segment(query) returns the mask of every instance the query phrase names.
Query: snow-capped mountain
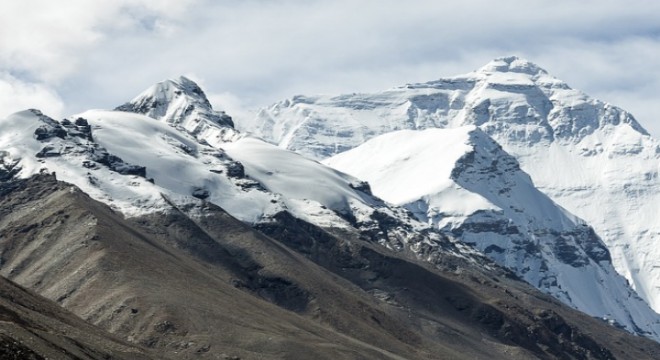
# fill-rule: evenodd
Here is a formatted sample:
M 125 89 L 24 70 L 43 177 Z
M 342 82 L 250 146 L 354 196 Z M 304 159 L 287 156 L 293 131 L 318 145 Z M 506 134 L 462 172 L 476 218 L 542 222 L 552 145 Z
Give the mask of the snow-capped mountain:
M 610 250 L 614 266 L 656 311 L 660 310 L 660 248 L 657 244 L 660 239 L 660 179 L 659 175 L 660 145 L 626 111 L 592 98 L 553 77 L 535 64 L 516 57 L 508 57 L 495 60 L 472 73 L 419 84 L 411 84 L 372 94 L 352 94 L 336 96 L 297 96 L 260 111 L 253 125 L 256 134 L 281 146 L 317 159 L 322 159 L 353 148 L 378 135 L 401 129 L 455 128 L 467 125 L 477 126 L 499 143 L 505 151 L 515 157 L 524 171 L 530 175 L 536 187 L 557 203 L 592 226 Z
M 617 323 L 632 332 L 657 334 L 660 329 L 660 317 L 630 289 L 626 280 L 614 270 L 607 249 L 589 226 L 556 204 L 536 188 L 529 176 L 520 169 L 518 162 L 478 127 L 471 125 L 452 129 L 401 130 L 378 136 L 353 149 L 325 160 L 325 164 L 369 182 L 373 191 L 387 201 L 407 208 L 419 218 L 466 242 L 474 245 L 500 264 L 514 271 L 529 283 L 587 314 Z
M 281 214 L 287 214 L 325 230 L 366 239 L 411 257 L 434 263 L 446 255 L 467 259 L 487 270 L 495 270 L 496 266 L 470 247 L 453 242 L 432 227 L 446 220 L 426 212 L 435 222 L 418 221 L 407 209 L 390 205 L 372 195 L 368 185 L 360 180 L 288 150 L 239 133 L 233 127 L 229 116 L 213 110 L 198 86 L 184 78 L 159 83 L 128 103 L 113 111 L 91 110 L 58 122 L 35 110 L 20 112 L 0 121 L 0 175 L 1 179 L 26 178 L 38 173 L 56 173 L 58 179 L 73 184 L 95 199 L 104 202 L 128 217 L 166 212 L 174 208 L 197 209 L 204 200 L 220 206 L 233 216 L 251 225 L 275 223 Z M 657 316 L 635 297 L 633 292 L 608 269 L 607 254 L 593 234 L 576 219 L 545 199 L 541 212 L 550 209 L 548 214 L 535 213 L 517 217 L 512 215 L 521 208 L 503 210 L 504 204 L 489 198 L 493 191 L 511 196 L 507 205 L 531 193 L 541 199 L 526 175 L 520 172 L 516 161 L 505 153 L 483 132 L 471 128 L 456 131 L 473 142 L 451 149 L 453 156 L 463 160 L 464 166 L 460 172 L 454 163 L 444 164 L 452 176 L 445 182 L 467 189 L 458 196 L 469 193 L 472 209 L 485 210 L 477 214 L 455 210 L 457 226 L 452 234 L 489 250 L 477 227 L 511 221 L 522 235 L 514 241 L 519 245 L 549 243 L 541 238 L 545 231 L 555 231 L 564 241 L 562 246 L 539 246 L 538 254 L 524 254 L 516 248 L 502 256 L 503 261 L 547 291 L 581 309 L 591 307 L 591 313 L 615 322 L 631 331 L 659 339 Z M 562 277 L 561 268 L 545 271 L 544 266 L 571 265 L 584 281 L 594 280 L 603 284 L 590 288 L 598 293 L 612 292 L 611 298 L 582 296 L 578 284 L 570 284 Z M 495 154 L 496 163 L 470 162 L 469 153 L 478 153 L 476 144 L 491 157 Z M 541 255 L 558 257 L 561 252 L 564 258 L 544 263 Z M 488 171 L 503 171 L 503 176 L 492 181 Z M 479 193 L 467 185 L 492 188 Z M 509 193 L 501 184 L 514 186 Z M 417 209 L 410 208 L 419 215 L 420 201 Z
M 249 224 L 272 223 L 277 215 L 284 212 L 318 227 L 353 232 L 394 250 L 403 251 L 432 262 L 440 252 L 486 261 L 475 249 L 459 243 L 453 244 L 448 239 L 413 217 L 405 209 L 390 206 L 370 193 L 367 185 L 357 179 L 295 153 L 238 133 L 228 121 L 220 122 L 199 88 L 187 79 L 162 81 L 117 111 L 91 110 L 59 122 L 35 110 L 23 111 L 0 121 L 0 175 L 3 179 L 28 177 L 41 172 L 55 173 L 58 179 L 75 185 L 91 196 L 129 217 L 168 211 L 173 205 L 199 204 L 203 200 L 220 206 L 233 216 Z

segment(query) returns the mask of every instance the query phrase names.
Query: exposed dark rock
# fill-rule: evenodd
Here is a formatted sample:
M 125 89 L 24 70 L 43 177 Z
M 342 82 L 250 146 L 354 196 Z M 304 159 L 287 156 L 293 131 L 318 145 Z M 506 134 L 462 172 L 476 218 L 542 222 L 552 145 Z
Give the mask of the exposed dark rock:
M 655 359 L 660 352 L 660 345 L 639 337 L 635 337 L 575 311 L 519 281 L 509 279 L 505 270 L 440 251 L 434 264 L 416 260 L 409 252 L 389 250 L 356 231 L 343 229 L 322 229 L 283 212 L 259 228 L 280 241 L 255 232 L 210 203 L 174 205 L 171 211 L 127 220 L 49 175 L 15 182 L 15 189 L 0 197 L 0 218 L 9 219 L 0 225 L 0 271 L 19 280 L 27 274 L 38 281 L 26 283 L 40 291 L 54 291 L 53 299 L 64 297 L 63 305 L 76 309 L 93 321 L 138 344 L 149 345 L 159 358 L 211 358 L 223 353 L 244 358 L 391 358 L 428 359 L 445 358 L 468 359 L 603 359 L 617 358 Z M 392 225 L 390 237 L 401 231 L 388 214 L 377 214 L 369 221 Z M 376 289 L 387 296 L 387 302 L 373 296 Z M 58 248 L 57 258 L 43 255 Z
M 507 221 L 503 219 L 490 222 L 482 221 L 484 222 L 479 222 L 475 221 L 473 222 L 469 220 L 463 223 L 457 228 L 452 230 L 452 232 L 456 237 L 460 237 L 462 234 L 467 232 L 472 233 L 483 233 L 488 232 L 505 235 L 514 235 L 521 234 L 517 227 L 511 224 Z
M 97 148 L 93 150 L 91 158 L 98 163 L 105 165 L 112 170 L 119 173 L 123 175 L 134 175 L 142 177 L 146 177 L 146 167 L 142 166 L 129 164 L 125 162 L 117 156 L 110 154 L 104 149 Z
M 209 197 L 210 195 L 209 191 L 207 189 L 200 187 L 195 187 L 192 192 L 192 196 L 203 200 Z
M 361 182 L 354 183 L 350 183 L 349 186 L 350 187 L 354 189 L 362 192 L 369 195 L 373 195 L 369 183 L 365 181 L 359 181 Z
M 55 147 L 48 145 L 34 155 L 38 158 L 52 157 L 56 157 L 61 155 L 61 153 L 60 149 L 56 149 Z
M 23 344 L 14 339 L 4 335 L 0 335 L 0 358 L 8 360 L 40 360 L 45 358 L 33 351 Z
M 61 123 L 67 130 L 68 135 L 70 136 L 82 138 L 93 142 L 92 133 L 92 129 L 87 120 L 83 118 L 77 118 L 73 123 L 65 118 Z
M 97 163 L 88 160 L 84 160 L 82 163 L 82 165 L 84 168 L 91 169 L 96 169 L 97 167 Z
M 285 309 L 298 312 L 306 310 L 311 297 L 310 293 L 302 287 L 291 280 L 278 276 L 263 273 L 264 266 L 254 259 L 252 255 L 245 251 L 231 246 L 221 245 L 181 212 L 173 210 L 158 223 L 160 227 L 169 233 L 176 246 L 199 259 L 209 263 L 229 267 L 236 277 L 231 282 L 232 286 L 254 294 Z M 138 221 L 146 227 L 150 228 L 154 225 L 147 222 L 148 217 Z M 192 236 L 181 237 L 184 232 Z
M 240 162 L 236 161 L 232 161 L 227 163 L 227 168 L 226 173 L 227 171 L 227 176 L 234 178 L 244 178 L 245 176 L 245 172 L 244 167 Z
M 19 161 L 10 159 L 8 152 L 0 150 L 0 182 L 4 182 L 12 178 L 21 171 L 21 167 L 19 165 Z
M 590 258 L 596 262 L 604 261 L 611 262 L 612 260 L 609 251 L 606 247 L 602 241 L 595 232 L 593 228 L 589 226 L 584 225 L 582 228 L 583 232 L 581 232 L 576 236 L 576 240 L 581 246 Z
M 113 110 L 120 111 L 131 112 L 136 113 L 145 114 L 151 110 L 157 108 L 162 105 L 159 101 L 152 98 L 145 98 L 145 101 L 137 104 L 131 103 L 126 103 L 119 106 Z
M 288 280 L 280 277 L 268 277 L 260 276 L 257 271 L 253 276 L 248 277 L 247 281 L 234 280 L 232 283 L 235 287 L 242 289 L 246 289 L 257 294 L 261 297 L 271 302 L 288 310 L 296 312 L 302 312 L 306 310 L 311 299 L 309 292 Z
M 0 359 L 16 360 L 67 359 L 155 359 L 161 356 L 149 356 L 147 352 L 136 346 L 132 346 L 119 340 L 112 335 L 84 321 L 75 315 L 61 308 L 55 303 L 13 283 L 4 277 L 0 277 Z M 21 186 L 25 185 L 26 181 L 21 180 Z
M 177 331 L 177 326 L 176 328 L 175 324 L 168 320 L 166 320 L 156 324 L 154 327 L 155 331 L 156 331 L 162 334 L 173 333 Z
M 65 138 L 67 134 L 66 130 L 62 128 L 59 124 L 55 125 L 43 125 L 37 128 L 34 133 L 35 139 L 41 141 L 46 140 L 53 137 L 57 137 L 63 139 Z
M 77 118 L 74 123 L 75 123 L 76 126 L 85 127 L 89 126 L 89 124 L 87 120 L 83 118 Z
M 492 252 L 495 252 L 501 254 L 505 252 L 506 250 L 496 245 L 490 245 L 484 249 L 484 253 L 488 254 Z
M 280 215 L 275 223 L 258 225 L 259 229 L 295 248 L 328 269 L 364 288 L 376 286 L 380 289 L 386 288 L 390 298 L 396 298 L 396 304 L 411 304 L 403 300 L 402 295 L 406 294 L 408 301 L 421 298 L 421 294 L 417 293 L 419 284 L 429 285 L 438 279 L 431 280 L 423 270 L 395 259 L 387 257 L 365 246 L 341 246 L 341 240 L 310 224 Z M 604 346 L 567 323 L 564 319 L 552 310 L 543 310 L 535 313 L 512 304 L 497 306 L 483 303 L 466 293 L 438 284 L 436 289 L 444 289 L 446 301 L 457 311 L 473 321 L 477 322 L 490 334 L 507 342 L 527 349 L 541 358 L 574 359 L 614 359 L 612 353 Z M 400 288 L 392 288 L 393 279 L 401 276 L 417 279 L 400 283 Z M 494 283 L 477 275 L 475 278 L 477 283 L 498 288 Z M 504 296 L 515 296 L 507 289 L 502 289 Z
M 554 251 L 557 258 L 559 260 L 566 264 L 570 265 L 574 267 L 582 267 L 588 265 L 589 263 L 588 259 L 585 258 L 579 248 L 569 243 L 569 241 L 563 236 L 557 236 L 554 245 Z

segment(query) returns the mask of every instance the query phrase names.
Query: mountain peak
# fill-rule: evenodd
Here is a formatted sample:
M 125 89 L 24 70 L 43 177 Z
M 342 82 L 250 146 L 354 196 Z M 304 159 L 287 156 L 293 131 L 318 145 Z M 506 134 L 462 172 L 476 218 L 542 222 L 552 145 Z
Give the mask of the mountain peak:
M 493 73 L 498 72 L 502 73 L 509 72 L 520 73 L 530 75 L 548 75 L 547 71 L 535 64 L 523 58 L 515 56 L 508 56 L 494 59 L 490 62 L 476 71 L 478 73 Z
M 212 107 L 206 95 L 198 84 L 192 80 L 184 76 L 179 76 L 178 78 L 166 80 L 155 85 L 156 88 L 166 93 L 170 91 L 173 91 L 175 95 L 181 95 L 197 99 L 209 109 Z
M 201 87 L 190 79 L 184 76 L 173 79 L 164 80 L 150 87 L 132 100 L 116 108 L 115 110 L 142 114 L 157 120 L 165 122 L 186 132 L 196 137 L 198 140 L 213 144 L 232 140 L 239 136 L 238 131 L 234 129 L 232 118 L 224 112 L 214 110 Z
M 164 80 L 150 87 L 129 102 L 119 106 L 115 110 L 139 113 L 158 120 L 162 120 L 174 125 L 184 125 L 192 121 L 196 124 L 202 121 L 209 121 L 217 125 L 233 128 L 233 122 L 230 116 L 223 112 L 214 110 L 206 95 L 199 85 L 185 76 L 181 76 L 175 79 Z

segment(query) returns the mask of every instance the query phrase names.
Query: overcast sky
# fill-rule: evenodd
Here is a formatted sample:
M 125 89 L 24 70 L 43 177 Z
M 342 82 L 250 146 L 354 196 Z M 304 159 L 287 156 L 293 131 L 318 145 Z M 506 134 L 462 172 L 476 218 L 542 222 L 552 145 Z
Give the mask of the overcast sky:
M 0 5 L 0 117 L 25 108 L 39 108 L 51 116 L 62 117 L 91 108 L 111 108 L 125 102 L 155 82 L 185 74 L 200 83 L 216 106 L 225 109 L 238 120 L 250 116 L 246 109 L 254 109 L 297 94 L 335 93 L 376 91 L 411 82 L 421 82 L 472 71 L 499 56 L 518 55 L 536 63 L 575 88 L 630 111 L 656 137 L 660 137 L 660 1 L 478 0 L 471 1 L 327 0 L 216 0 L 1 0 Z

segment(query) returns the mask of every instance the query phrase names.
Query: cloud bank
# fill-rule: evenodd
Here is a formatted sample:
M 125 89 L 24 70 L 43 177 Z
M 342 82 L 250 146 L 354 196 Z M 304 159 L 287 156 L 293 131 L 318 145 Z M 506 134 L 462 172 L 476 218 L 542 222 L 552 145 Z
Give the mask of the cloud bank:
M 356 1 L 284 0 L 93 1 L 75 0 L 58 2 L 27 0 L 0 4 L 0 75 L 0 117 L 20 107 L 44 107 L 44 111 L 65 115 L 92 107 L 109 108 L 124 102 L 154 82 L 184 74 L 200 80 L 215 104 L 233 112 L 237 119 L 250 116 L 246 108 L 256 108 L 296 94 L 376 91 L 411 82 L 420 82 L 468 72 L 499 56 L 518 55 L 535 62 L 574 87 L 631 111 L 652 134 L 660 137 L 660 119 L 657 115 L 660 75 L 656 68 L 660 63 L 660 3 L 653 1 L 528 1 L 506 0 L 498 2 L 479 0 L 460 2 L 369 0 Z

